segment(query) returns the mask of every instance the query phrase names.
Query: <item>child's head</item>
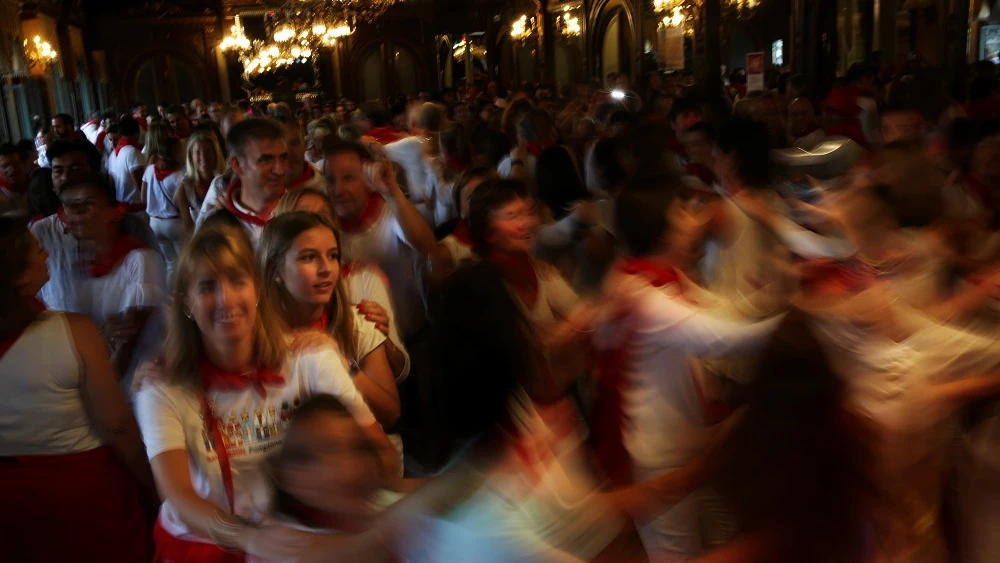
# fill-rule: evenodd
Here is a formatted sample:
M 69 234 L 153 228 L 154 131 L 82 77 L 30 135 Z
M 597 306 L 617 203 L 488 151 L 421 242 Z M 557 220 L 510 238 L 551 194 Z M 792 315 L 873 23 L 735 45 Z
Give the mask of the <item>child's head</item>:
M 364 515 L 371 511 L 371 498 L 381 487 L 383 480 L 382 468 L 376 447 L 365 431 L 339 401 L 331 395 L 318 395 L 306 400 L 293 415 L 281 450 L 272 463 L 274 477 L 277 489 L 278 511 L 301 520 L 308 520 L 307 513 L 312 510 L 329 516 L 345 518 Z

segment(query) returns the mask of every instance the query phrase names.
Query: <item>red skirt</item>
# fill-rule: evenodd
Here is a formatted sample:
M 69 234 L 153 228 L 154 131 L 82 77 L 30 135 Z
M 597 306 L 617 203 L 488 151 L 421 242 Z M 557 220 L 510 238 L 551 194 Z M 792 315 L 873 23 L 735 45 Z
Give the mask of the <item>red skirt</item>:
M 216 545 L 180 539 L 170 534 L 157 519 L 154 529 L 155 555 L 154 563 L 245 563 L 245 554 L 228 552 Z
M 0 457 L 0 544 L 3 548 L 2 558 L 22 562 L 149 562 L 151 554 L 150 531 L 143 513 L 137 484 L 128 470 L 107 445 L 89 451 L 67 454 Z

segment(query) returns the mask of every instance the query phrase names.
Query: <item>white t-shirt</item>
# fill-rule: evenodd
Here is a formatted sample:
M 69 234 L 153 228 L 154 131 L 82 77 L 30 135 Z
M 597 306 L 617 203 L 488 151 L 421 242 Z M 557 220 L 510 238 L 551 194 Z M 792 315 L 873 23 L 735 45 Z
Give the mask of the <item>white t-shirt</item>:
M 343 231 L 342 236 L 342 254 L 345 261 L 373 264 L 377 265 L 387 276 L 389 290 L 396 315 L 400 335 L 405 339 L 412 337 L 423 325 L 426 317 L 421 282 L 426 263 L 406 238 L 402 228 L 389 205 L 385 204 L 378 216 L 365 230 L 354 232 Z M 371 197 L 382 197 L 374 193 Z
M 422 141 L 417 137 L 407 137 L 384 146 L 385 151 L 389 158 L 404 170 L 410 199 L 421 213 L 426 217 L 433 217 L 433 210 L 427 206 L 430 200 L 428 189 L 428 170 L 424 157 Z
M 349 272 L 342 274 L 348 299 L 352 304 L 356 304 L 363 300 L 371 301 L 378 304 L 385 309 L 390 320 L 389 331 L 389 339 L 398 350 L 404 355 L 405 361 L 402 371 L 396 379 L 397 383 L 404 381 L 408 375 L 410 368 L 410 361 L 408 352 L 399 334 L 394 307 L 387 288 L 388 284 L 384 273 L 377 266 L 360 264 L 352 264 Z M 364 323 L 374 328 L 374 324 L 363 319 Z
M 782 319 L 777 317 L 754 324 L 737 323 L 711 315 L 680 297 L 675 286 L 653 287 L 642 278 L 612 272 L 606 281 L 607 295 L 633 313 L 627 318 L 606 321 L 595 334 L 595 344 L 600 350 L 622 345 L 624 338 L 631 334 L 631 354 L 623 386 L 623 405 L 626 423 L 623 429 L 624 444 L 636 466 L 651 469 L 680 467 L 691 459 L 699 446 L 699 428 L 704 426 L 701 400 L 688 357 L 719 357 L 748 352 L 763 346 Z
M 209 391 L 206 398 L 217 420 L 229 457 L 233 482 L 235 514 L 256 521 L 262 521 L 271 506 L 273 489 L 270 483 L 265 459 L 280 447 L 291 415 L 302 402 L 317 394 L 329 394 L 338 398 L 364 428 L 376 424 L 374 417 L 350 378 L 345 361 L 331 346 L 290 355 L 280 370 L 286 382 L 282 387 L 267 386 L 267 396 L 262 398 L 253 387 L 238 391 Z M 193 487 L 198 495 L 228 512 L 229 506 L 220 466 L 209 431 L 204 425 L 201 392 L 191 387 L 164 382 L 160 368 L 153 363 L 146 363 L 140 369 L 143 385 L 136 397 L 136 411 L 149 459 L 165 452 L 183 450 L 187 452 Z M 167 532 L 176 537 L 194 541 L 210 542 L 189 531 L 169 499 L 161 506 L 160 521 Z
M 148 188 L 146 207 L 147 214 L 151 217 L 162 219 L 174 219 L 179 218 L 179 212 L 173 203 L 173 197 L 183 177 L 183 170 L 176 170 L 161 181 L 157 178 L 154 165 L 147 166 L 142 179 Z
M 473 251 L 471 246 L 467 245 L 453 235 L 448 235 L 439 242 L 449 251 L 453 263 L 456 267 L 464 261 L 469 260 L 479 260 L 478 255 Z
M 90 142 L 96 145 L 96 138 L 103 129 L 98 122 L 89 121 L 80 126 L 80 131 L 86 138 Z
M 139 151 L 131 146 L 126 146 L 119 149 L 118 154 L 110 153 L 108 165 L 108 171 L 115 184 L 117 197 L 120 202 L 131 203 L 140 203 L 139 191 L 141 187 L 136 185 L 132 175 L 133 170 L 143 168 L 145 160 Z
M 558 318 L 567 318 L 579 302 L 578 296 L 556 269 L 550 265 L 540 262 L 535 262 L 536 273 L 538 280 L 538 294 L 533 307 L 529 309 L 519 298 L 518 300 L 529 319 L 533 321 L 538 328 L 544 331 L 554 326 Z
M 211 182 L 207 191 L 198 215 L 200 219 L 210 212 L 218 208 L 218 200 L 225 192 L 226 186 L 224 176 L 218 175 Z
M 233 199 L 233 206 L 238 213 L 234 214 L 246 230 L 254 249 L 258 247 L 266 221 L 272 217 L 260 218 L 254 211 L 242 204 L 239 197 L 240 186 L 238 184 Z M 220 180 L 220 176 L 212 182 L 202 207 L 202 212 L 197 219 L 196 230 L 200 227 L 211 213 L 219 209 L 215 202 L 215 195 L 212 188 L 216 186 L 216 180 Z M 226 191 L 222 190 L 221 194 L 225 196 Z
M 81 378 L 83 367 L 65 313 L 47 311 L 29 326 L 0 360 L 0 393 L 5 399 L 0 406 L 0 456 L 59 454 L 91 450 L 103 444 L 94 431 L 81 396 Z
M 498 175 L 502 178 L 511 178 L 512 174 L 512 160 L 510 155 L 508 155 L 498 164 L 497 169 Z M 537 160 L 534 156 L 529 154 L 525 157 L 523 166 L 526 173 L 526 179 L 533 181 L 535 174 Z

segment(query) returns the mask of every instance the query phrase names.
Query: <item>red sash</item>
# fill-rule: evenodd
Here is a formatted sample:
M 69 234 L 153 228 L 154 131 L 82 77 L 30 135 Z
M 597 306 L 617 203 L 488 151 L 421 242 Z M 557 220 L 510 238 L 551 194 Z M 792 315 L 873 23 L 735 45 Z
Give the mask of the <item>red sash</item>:
M 369 197 L 364 209 L 358 218 L 352 221 L 348 220 L 341 220 L 341 228 L 343 232 L 358 233 L 363 232 L 370 228 L 376 221 L 380 217 L 386 202 L 379 194 L 372 193 Z
M 139 486 L 124 464 L 108 445 L 86 451 L 51 455 L 29 455 L 0 459 L 0 529 L 4 538 L 4 559 L 12 561 L 98 561 L 112 563 L 132 563 L 151 560 L 150 531 L 143 510 Z

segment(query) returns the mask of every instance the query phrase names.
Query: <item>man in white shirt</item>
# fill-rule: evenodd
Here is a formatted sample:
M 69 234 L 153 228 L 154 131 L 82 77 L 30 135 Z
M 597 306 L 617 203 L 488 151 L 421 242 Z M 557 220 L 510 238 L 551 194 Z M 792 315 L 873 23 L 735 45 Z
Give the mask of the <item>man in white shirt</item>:
M 127 117 L 121 120 L 119 127 L 121 137 L 108 161 L 108 172 L 115 185 L 118 201 L 127 204 L 130 212 L 144 212 L 145 207 L 141 200 L 142 175 L 145 167 L 145 161 L 142 155 L 139 142 L 140 130 L 138 123 L 135 119 Z
M 331 143 L 323 150 L 326 158 L 324 173 L 335 211 L 340 220 L 343 233 L 341 244 L 342 256 L 346 261 L 377 264 L 386 274 L 400 334 L 404 340 L 412 338 L 422 327 L 426 318 L 421 283 L 421 269 L 427 256 L 436 249 L 436 240 L 429 226 L 415 206 L 408 200 L 396 181 L 391 168 L 383 163 L 372 162 L 366 149 L 358 144 Z
M 436 135 L 442 128 L 446 116 L 441 107 L 433 103 L 425 103 L 417 109 L 414 121 L 413 136 L 385 145 L 385 150 L 391 160 L 404 170 L 410 199 L 430 225 L 433 223 L 434 212 L 428 192 L 428 166 L 425 160 L 425 143 L 437 142 Z
M 497 172 L 503 178 L 517 178 L 532 183 L 535 175 L 536 160 L 543 150 L 556 144 L 557 132 L 550 114 L 544 110 L 534 109 L 524 115 L 516 125 L 518 145 L 497 165 Z
M 87 140 L 96 145 L 97 137 L 99 133 L 103 128 L 101 126 L 101 115 L 99 111 L 95 111 L 90 113 L 90 119 L 82 125 L 80 127 L 80 132 L 85 136 Z
M 275 118 L 280 123 L 285 134 L 285 140 L 288 152 L 288 162 L 286 174 L 286 186 L 289 191 L 300 188 L 310 188 L 325 191 L 326 185 L 325 179 L 322 174 L 305 159 L 306 145 L 304 137 L 297 121 L 291 117 Z
M 228 162 L 234 173 L 234 179 L 219 195 L 225 208 L 235 216 L 247 229 L 256 247 L 264 226 L 271 217 L 278 202 L 286 190 L 286 176 L 288 164 L 288 152 L 284 130 L 280 124 L 272 119 L 254 118 L 242 122 L 232 127 L 227 138 Z M 198 222 L 199 228 L 210 212 L 218 208 L 218 197 L 210 191 L 206 198 Z
M 701 292 L 680 272 L 692 260 L 691 249 L 697 238 L 697 222 L 677 195 L 677 181 L 667 176 L 644 181 L 642 185 L 623 191 L 616 203 L 617 232 L 629 255 L 615 266 L 608 279 L 605 290 L 616 315 L 601 326 L 594 341 L 600 355 L 602 397 L 620 397 L 616 404 L 597 402 L 594 419 L 611 422 L 595 425 L 594 433 L 602 466 L 613 481 L 642 481 L 691 462 L 702 445 L 705 427 L 710 421 L 697 371 L 691 365 L 689 356 L 714 357 L 744 353 L 763 346 L 780 319 L 776 318 L 754 324 L 739 323 L 711 314 L 696 302 Z M 709 522 L 714 500 L 708 491 L 697 491 L 639 531 L 649 555 L 653 561 L 682 561 L 698 555 L 704 548 L 722 539 L 724 521 Z

